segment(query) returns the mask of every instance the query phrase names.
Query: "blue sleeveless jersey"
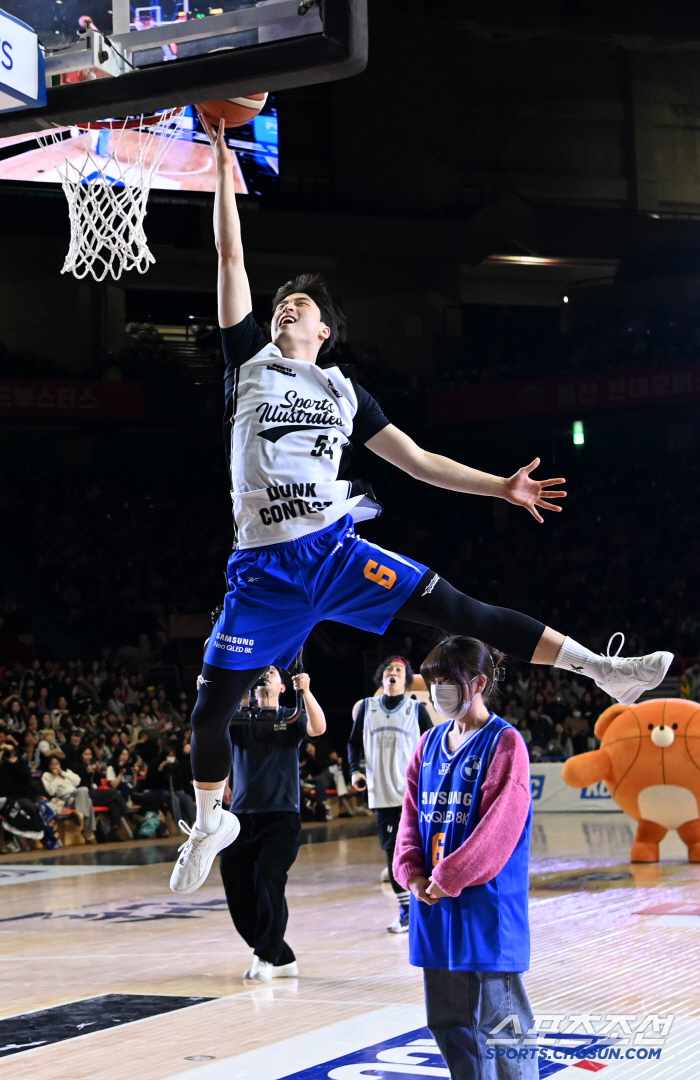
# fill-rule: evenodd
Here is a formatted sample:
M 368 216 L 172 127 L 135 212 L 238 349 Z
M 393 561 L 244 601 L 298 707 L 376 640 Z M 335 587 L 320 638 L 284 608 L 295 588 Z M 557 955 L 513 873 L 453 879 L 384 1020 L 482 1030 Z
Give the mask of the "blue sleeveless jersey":
M 489 882 L 463 889 L 459 896 L 442 898 L 436 905 L 429 906 L 410 896 L 409 958 L 412 965 L 428 968 L 456 970 L 522 972 L 529 968 L 530 944 L 528 909 L 528 872 L 532 814 L 531 802 L 527 820 L 513 853 L 501 871 Z M 446 744 L 451 723 L 432 728 L 425 739 L 418 788 L 418 817 L 427 874 L 441 860 L 459 848 L 473 832 L 479 821 L 482 786 L 502 731 L 511 725 L 493 713 L 488 722 L 452 754 Z

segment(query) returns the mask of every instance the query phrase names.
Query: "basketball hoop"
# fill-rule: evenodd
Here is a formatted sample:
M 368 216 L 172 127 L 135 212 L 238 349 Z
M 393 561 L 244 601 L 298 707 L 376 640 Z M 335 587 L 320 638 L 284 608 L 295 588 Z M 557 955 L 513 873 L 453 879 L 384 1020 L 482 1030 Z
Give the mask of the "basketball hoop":
M 154 114 L 112 119 L 78 125 L 78 138 L 74 129 L 60 128 L 41 135 L 38 140 L 45 149 L 58 173 L 68 202 L 71 233 L 70 247 L 61 273 L 72 272 L 79 280 L 90 274 L 97 281 L 101 281 L 109 274 L 117 281 L 124 271 L 136 270 L 143 275 L 155 260 L 148 247 L 144 226 L 147 202 L 153 178 L 178 130 L 177 118 L 183 113 L 183 108 L 173 108 Z

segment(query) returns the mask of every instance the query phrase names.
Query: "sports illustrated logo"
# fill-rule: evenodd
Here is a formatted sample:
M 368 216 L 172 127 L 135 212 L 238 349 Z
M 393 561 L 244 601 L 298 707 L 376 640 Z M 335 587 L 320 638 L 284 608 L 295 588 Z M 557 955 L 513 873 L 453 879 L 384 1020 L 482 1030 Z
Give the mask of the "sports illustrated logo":
M 370 559 L 366 564 L 363 571 L 364 575 L 367 579 L 376 583 L 390 590 L 397 580 L 397 576 L 394 570 L 383 565 L 379 565 L 375 560 Z
M 289 368 L 279 364 L 272 364 L 267 366 L 267 370 L 275 371 L 283 375 L 290 377 L 296 378 L 296 372 Z
M 338 399 L 344 398 L 343 397 L 342 393 L 336 388 L 334 384 L 330 378 L 328 378 L 328 388 L 333 395 Z
M 344 420 L 336 413 L 337 406 L 329 399 L 314 399 L 301 397 L 295 391 L 289 390 L 284 394 L 281 403 L 266 401 L 260 403 L 256 408 L 260 424 L 277 424 L 298 426 L 303 425 L 311 427 L 326 427 L 341 426 Z M 263 431 L 261 436 L 266 437 Z
M 524 1033 L 518 1014 L 509 1014 L 491 1030 L 482 1029 L 486 1037 L 487 1057 L 492 1058 L 524 1059 L 535 1058 L 557 1061 L 572 1059 L 582 1060 L 659 1059 L 674 1020 L 675 1015 L 649 1014 L 541 1014 L 535 1016 L 533 1026 Z
M 228 635 L 218 632 L 214 644 L 215 648 L 224 650 L 229 652 L 251 654 L 254 644 L 254 639 L 251 639 Z
M 481 764 L 482 759 L 477 756 L 469 756 L 462 764 L 460 770 L 460 774 L 463 780 L 467 782 L 476 782 Z

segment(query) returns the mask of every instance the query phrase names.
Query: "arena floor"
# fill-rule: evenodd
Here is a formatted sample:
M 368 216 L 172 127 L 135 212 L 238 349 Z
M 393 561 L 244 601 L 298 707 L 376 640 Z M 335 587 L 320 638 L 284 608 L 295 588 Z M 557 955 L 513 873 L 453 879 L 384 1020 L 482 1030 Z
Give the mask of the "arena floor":
M 421 973 L 407 964 L 407 938 L 384 932 L 395 910 L 389 886 L 379 884 L 383 856 L 367 820 L 320 827 L 302 848 L 288 890 L 291 914 L 288 938 L 299 956 L 301 978 L 260 985 L 241 981 L 251 956 L 232 928 L 215 868 L 207 884 L 190 898 L 176 899 L 167 887 L 175 844 L 147 842 L 3 858 L 0 864 L 0 928 L 4 974 L 0 988 L 0 1080 L 125 1080 L 279 1080 L 284 1077 L 318 1080 L 448 1075 L 424 1026 Z M 536 1014 L 549 1017 L 539 1026 L 579 1033 L 579 1040 L 541 1036 L 540 1076 L 568 1073 L 574 1079 L 605 1069 L 607 1077 L 686 1080 L 700 1075 L 700 866 L 690 866 L 675 834 L 664 842 L 659 866 L 631 866 L 627 861 L 634 823 L 621 814 L 536 814 L 533 835 L 531 911 L 534 962 L 526 981 Z M 620 1047 L 619 1059 L 575 1059 L 561 1048 L 592 1045 Z M 662 1045 L 660 1057 L 648 1057 L 653 1044 Z M 607 1023 L 608 1039 L 595 1037 Z

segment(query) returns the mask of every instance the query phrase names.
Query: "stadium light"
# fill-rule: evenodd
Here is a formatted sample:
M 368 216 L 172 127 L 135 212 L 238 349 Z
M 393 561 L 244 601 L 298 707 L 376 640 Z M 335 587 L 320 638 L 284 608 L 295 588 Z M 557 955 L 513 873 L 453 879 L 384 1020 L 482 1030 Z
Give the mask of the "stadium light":
M 574 445 L 580 446 L 584 445 L 585 440 L 584 431 L 584 426 L 582 421 L 578 420 L 573 422 L 573 441 Z

